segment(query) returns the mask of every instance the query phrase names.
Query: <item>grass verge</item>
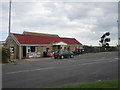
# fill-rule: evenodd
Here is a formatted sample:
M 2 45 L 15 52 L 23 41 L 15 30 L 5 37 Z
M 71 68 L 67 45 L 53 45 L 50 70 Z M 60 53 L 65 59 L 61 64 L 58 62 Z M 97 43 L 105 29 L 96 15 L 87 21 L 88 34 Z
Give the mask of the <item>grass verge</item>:
M 60 87 L 61 88 L 118 88 L 118 80 L 103 80 L 105 81 L 100 81 L 96 82 L 86 83 L 73 85 L 69 85 Z

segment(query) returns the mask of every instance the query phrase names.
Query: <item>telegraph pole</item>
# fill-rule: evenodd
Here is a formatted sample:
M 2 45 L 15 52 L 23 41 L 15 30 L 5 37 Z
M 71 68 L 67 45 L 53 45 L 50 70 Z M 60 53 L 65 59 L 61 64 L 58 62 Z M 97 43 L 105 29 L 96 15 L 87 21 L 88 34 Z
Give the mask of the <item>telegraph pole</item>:
M 118 44 L 120 47 L 120 0 L 118 3 L 118 21 L 117 19 L 118 27 Z
M 11 26 L 11 0 L 10 0 L 9 5 L 9 29 L 8 27 L 9 33 L 8 37 L 9 43 L 8 47 L 10 51 L 10 45 L 11 41 L 10 38 Z M 10 54 L 9 61 L 11 59 L 11 55 Z
M 120 55 L 120 0 L 118 3 L 118 21 L 117 19 L 118 27 L 118 50 L 119 48 L 118 54 Z M 120 57 L 120 56 L 119 56 L 119 57 Z
M 9 5 L 9 35 L 10 37 L 11 27 L 11 0 L 10 0 Z

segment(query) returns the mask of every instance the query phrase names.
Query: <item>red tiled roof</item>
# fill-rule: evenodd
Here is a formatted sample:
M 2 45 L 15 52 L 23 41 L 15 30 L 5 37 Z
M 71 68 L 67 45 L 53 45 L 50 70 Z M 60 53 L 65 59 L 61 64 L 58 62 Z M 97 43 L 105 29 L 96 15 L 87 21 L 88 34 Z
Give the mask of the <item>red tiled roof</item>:
M 65 42 L 66 43 L 72 45 L 76 45 L 74 44 L 78 45 L 81 44 L 79 45 L 83 45 L 74 38 L 61 38 L 60 36 L 61 41 Z
M 60 42 L 61 41 L 66 43 L 70 45 L 83 45 L 76 40 L 77 39 L 71 38 L 65 38 L 55 37 L 43 36 L 31 35 L 19 34 L 11 33 L 12 36 L 13 34 L 14 39 L 18 41 L 16 42 L 19 42 L 19 44 L 30 44 L 28 45 L 38 44 L 42 45 L 49 44 L 49 45 L 53 43 Z

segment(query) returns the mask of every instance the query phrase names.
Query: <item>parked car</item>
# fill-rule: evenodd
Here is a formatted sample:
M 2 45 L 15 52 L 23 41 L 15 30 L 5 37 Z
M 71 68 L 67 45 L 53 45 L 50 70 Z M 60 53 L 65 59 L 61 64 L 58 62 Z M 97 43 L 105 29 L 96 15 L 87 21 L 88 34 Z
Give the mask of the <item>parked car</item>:
M 56 50 L 54 53 L 54 57 L 55 59 L 59 58 L 64 59 L 62 58 L 68 57 L 73 58 L 74 57 L 74 53 L 67 51 L 69 50 L 59 49 L 61 50 Z

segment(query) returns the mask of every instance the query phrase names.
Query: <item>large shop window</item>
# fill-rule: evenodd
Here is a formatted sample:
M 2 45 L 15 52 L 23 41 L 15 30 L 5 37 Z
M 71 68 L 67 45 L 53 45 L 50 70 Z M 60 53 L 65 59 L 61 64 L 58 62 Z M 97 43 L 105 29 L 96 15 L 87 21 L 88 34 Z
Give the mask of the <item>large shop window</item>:
M 31 52 L 35 52 L 35 46 L 31 46 Z
M 10 51 L 11 55 L 14 55 L 14 47 L 10 47 Z

